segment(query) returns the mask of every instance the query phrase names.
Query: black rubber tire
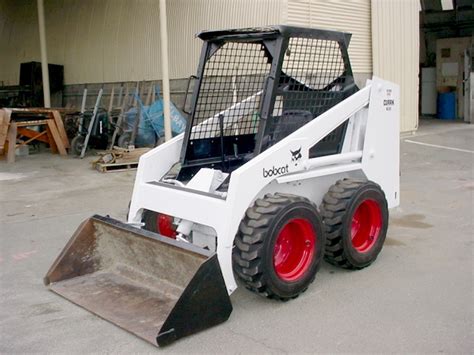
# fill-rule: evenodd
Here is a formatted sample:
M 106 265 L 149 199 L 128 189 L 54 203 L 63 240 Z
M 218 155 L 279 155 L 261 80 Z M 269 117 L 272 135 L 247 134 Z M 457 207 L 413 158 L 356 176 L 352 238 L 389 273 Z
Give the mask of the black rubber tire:
M 326 230 L 326 235 L 325 260 L 334 265 L 349 269 L 361 269 L 368 266 L 375 261 L 382 249 L 386 236 L 388 225 L 388 218 L 389 214 L 385 195 L 379 185 L 371 181 L 363 181 L 351 179 L 344 179 L 336 182 L 324 196 L 320 209 L 323 220 Z M 351 225 L 353 216 L 361 202 L 368 199 L 375 200 L 380 208 L 382 224 L 378 237 L 374 244 L 366 251 L 360 252 L 353 246 L 351 236 Z
M 118 146 L 125 149 L 129 147 L 131 140 L 131 132 L 125 132 L 118 138 L 117 142 L 117 146 Z
M 142 215 L 142 223 L 144 223 L 143 229 L 156 233 L 159 233 L 159 229 L 157 224 L 158 214 L 157 212 L 152 211 L 148 210 L 144 210 L 143 214 Z
M 83 146 L 85 141 L 85 137 L 81 135 L 77 136 L 75 136 L 71 141 L 70 145 L 71 149 L 71 153 L 75 155 L 80 155 L 82 151 Z
M 235 241 L 235 246 L 233 252 L 233 265 L 235 274 L 244 282 L 247 288 L 261 295 L 268 297 L 285 301 L 296 297 L 307 289 L 314 280 L 323 258 L 325 239 L 322 221 L 315 205 L 305 198 L 294 195 L 276 193 L 278 194 L 268 194 L 264 198 L 256 200 L 253 206 L 248 209 L 244 218 L 241 223 Z M 302 218 L 309 222 L 316 234 L 315 251 L 308 268 L 299 279 L 292 281 L 284 281 L 277 275 L 273 263 L 273 251 L 280 231 L 287 222 L 295 218 Z

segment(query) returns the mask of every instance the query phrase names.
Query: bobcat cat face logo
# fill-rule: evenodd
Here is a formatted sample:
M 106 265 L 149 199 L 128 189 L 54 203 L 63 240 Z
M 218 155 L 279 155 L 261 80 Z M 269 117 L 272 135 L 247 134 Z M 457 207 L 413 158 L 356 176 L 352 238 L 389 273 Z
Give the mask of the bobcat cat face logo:
M 301 146 L 298 150 L 294 151 L 292 151 L 290 150 L 292 157 L 292 161 L 295 162 L 302 158 L 301 149 L 302 149 Z

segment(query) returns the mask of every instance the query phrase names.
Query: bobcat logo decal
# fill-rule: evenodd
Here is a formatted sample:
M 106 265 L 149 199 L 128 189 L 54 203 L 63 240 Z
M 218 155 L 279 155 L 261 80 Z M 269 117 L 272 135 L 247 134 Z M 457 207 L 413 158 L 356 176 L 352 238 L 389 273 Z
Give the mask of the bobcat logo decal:
M 302 158 L 301 149 L 302 149 L 301 146 L 298 150 L 294 151 L 292 151 L 290 150 L 292 157 L 292 161 L 295 162 Z

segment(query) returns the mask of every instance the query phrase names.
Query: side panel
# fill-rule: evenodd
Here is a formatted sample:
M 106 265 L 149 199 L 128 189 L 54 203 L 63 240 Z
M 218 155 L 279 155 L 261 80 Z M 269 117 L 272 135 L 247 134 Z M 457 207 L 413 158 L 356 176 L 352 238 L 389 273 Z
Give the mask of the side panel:
M 136 176 L 129 212 L 128 223 L 136 223 L 141 221 L 137 219 L 137 213 L 139 209 L 144 207 L 138 202 L 137 198 L 141 193 L 140 184 L 152 181 L 158 181 L 179 159 L 184 135 L 180 134 L 169 141 L 153 149 L 140 157 L 139 163 Z
M 233 172 L 226 200 L 202 196 L 195 193 L 151 184 L 147 182 L 159 180 L 163 175 L 179 158 L 182 139 L 178 137 L 146 154 L 141 158 L 137 175 L 129 216 L 129 223 L 140 222 L 139 210 L 144 208 L 168 214 L 214 228 L 218 235 L 217 253 L 228 292 L 232 293 L 236 287 L 232 269 L 232 250 L 234 238 L 241 220 L 246 210 L 260 194 L 265 187 L 284 174 L 298 173 L 306 171 L 303 162 L 307 160 L 309 148 L 325 137 L 331 131 L 367 104 L 371 88 L 368 86 L 332 108 L 252 160 Z M 319 198 L 314 196 L 315 201 Z
M 232 269 L 232 250 L 234 238 L 239 224 L 246 210 L 257 198 L 268 192 L 280 191 L 300 194 L 319 204 L 328 187 L 338 179 L 346 177 L 367 178 L 381 185 L 386 194 L 389 207 L 396 207 L 399 202 L 399 90 L 397 85 L 376 78 L 366 87 L 324 113 L 236 170 L 232 174 L 226 199 L 203 196 L 190 191 L 147 183 L 159 180 L 163 175 L 179 158 L 182 138 L 177 138 L 155 149 L 141 158 L 130 211 L 129 222 L 139 222 L 139 210 L 143 208 L 165 213 L 214 228 L 218 237 L 217 254 L 228 292 L 232 293 L 236 287 Z M 308 161 L 308 150 L 335 128 L 352 116 L 354 122 L 351 136 L 345 149 L 345 154 L 351 157 L 345 161 L 331 157 L 331 164 L 327 164 L 328 157 L 316 158 Z M 318 168 L 317 159 L 321 162 L 325 161 L 326 165 Z M 357 155 L 362 148 L 362 159 Z
M 273 180 L 281 175 L 302 172 L 306 171 L 304 162 L 308 160 L 308 152 L 309 148 L 318 142 L 334 129 L 365 106 L 368 102 L 371 86 L 366 87 L 324 113 L 317 118 L 296 131 L 249 162 L 237 170 L 233 172 L 227 200 L 236 206 L 241 204 L 241 201 L 249 202 L 268 184 Z M 301 151 L 301 157 L 294 156 L 293 153 Z M 293 180 L 298 180 L 297 174 Z
M 380 184 L 386 196 L 389 209 L 398 206 L 400 201 L 400 176 L 399 144 L 400 128 L 400 101 L 399 86 L 393 83 L 374 77 L 372 81 L 368 118 L 364 143 L 362 160 L 363 170 L 368 179 L 372 180 Z
M 326 175 L 305 179 L 279 183 L 280 182 L 274 181 L 259 192 L 255 199 L 260 198 L 269 193 L 274 193 L 278 192 L 299 195 L 307 198 L 319 207 L 322 201 L 324 196 L 331 186 L 337 181 L 345 178 L 364 179 L 366 178 L 362 170 L 356 170 Z

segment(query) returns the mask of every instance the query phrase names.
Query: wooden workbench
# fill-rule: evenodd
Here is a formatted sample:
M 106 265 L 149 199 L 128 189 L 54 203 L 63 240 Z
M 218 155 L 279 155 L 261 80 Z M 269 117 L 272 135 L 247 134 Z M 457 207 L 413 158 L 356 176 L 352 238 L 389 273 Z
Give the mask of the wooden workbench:
M 58 109 L 36 108 L 4 108 L 0 110 L 0 154 L 7 152 L 7 162 L 14 162 L 15 158 L 15 149 L 36 140 L 49 144 L 51 148 L 52 153 L 58 153 L 64 156 L 68 154 L 66 149 L 70 147 L 61 116 Z M 40 127 L 39 132 L 28 127 Z M 22 139 L 18 145 L 17 139 Z M 14 146 L 14 149 L 9 148 Z

